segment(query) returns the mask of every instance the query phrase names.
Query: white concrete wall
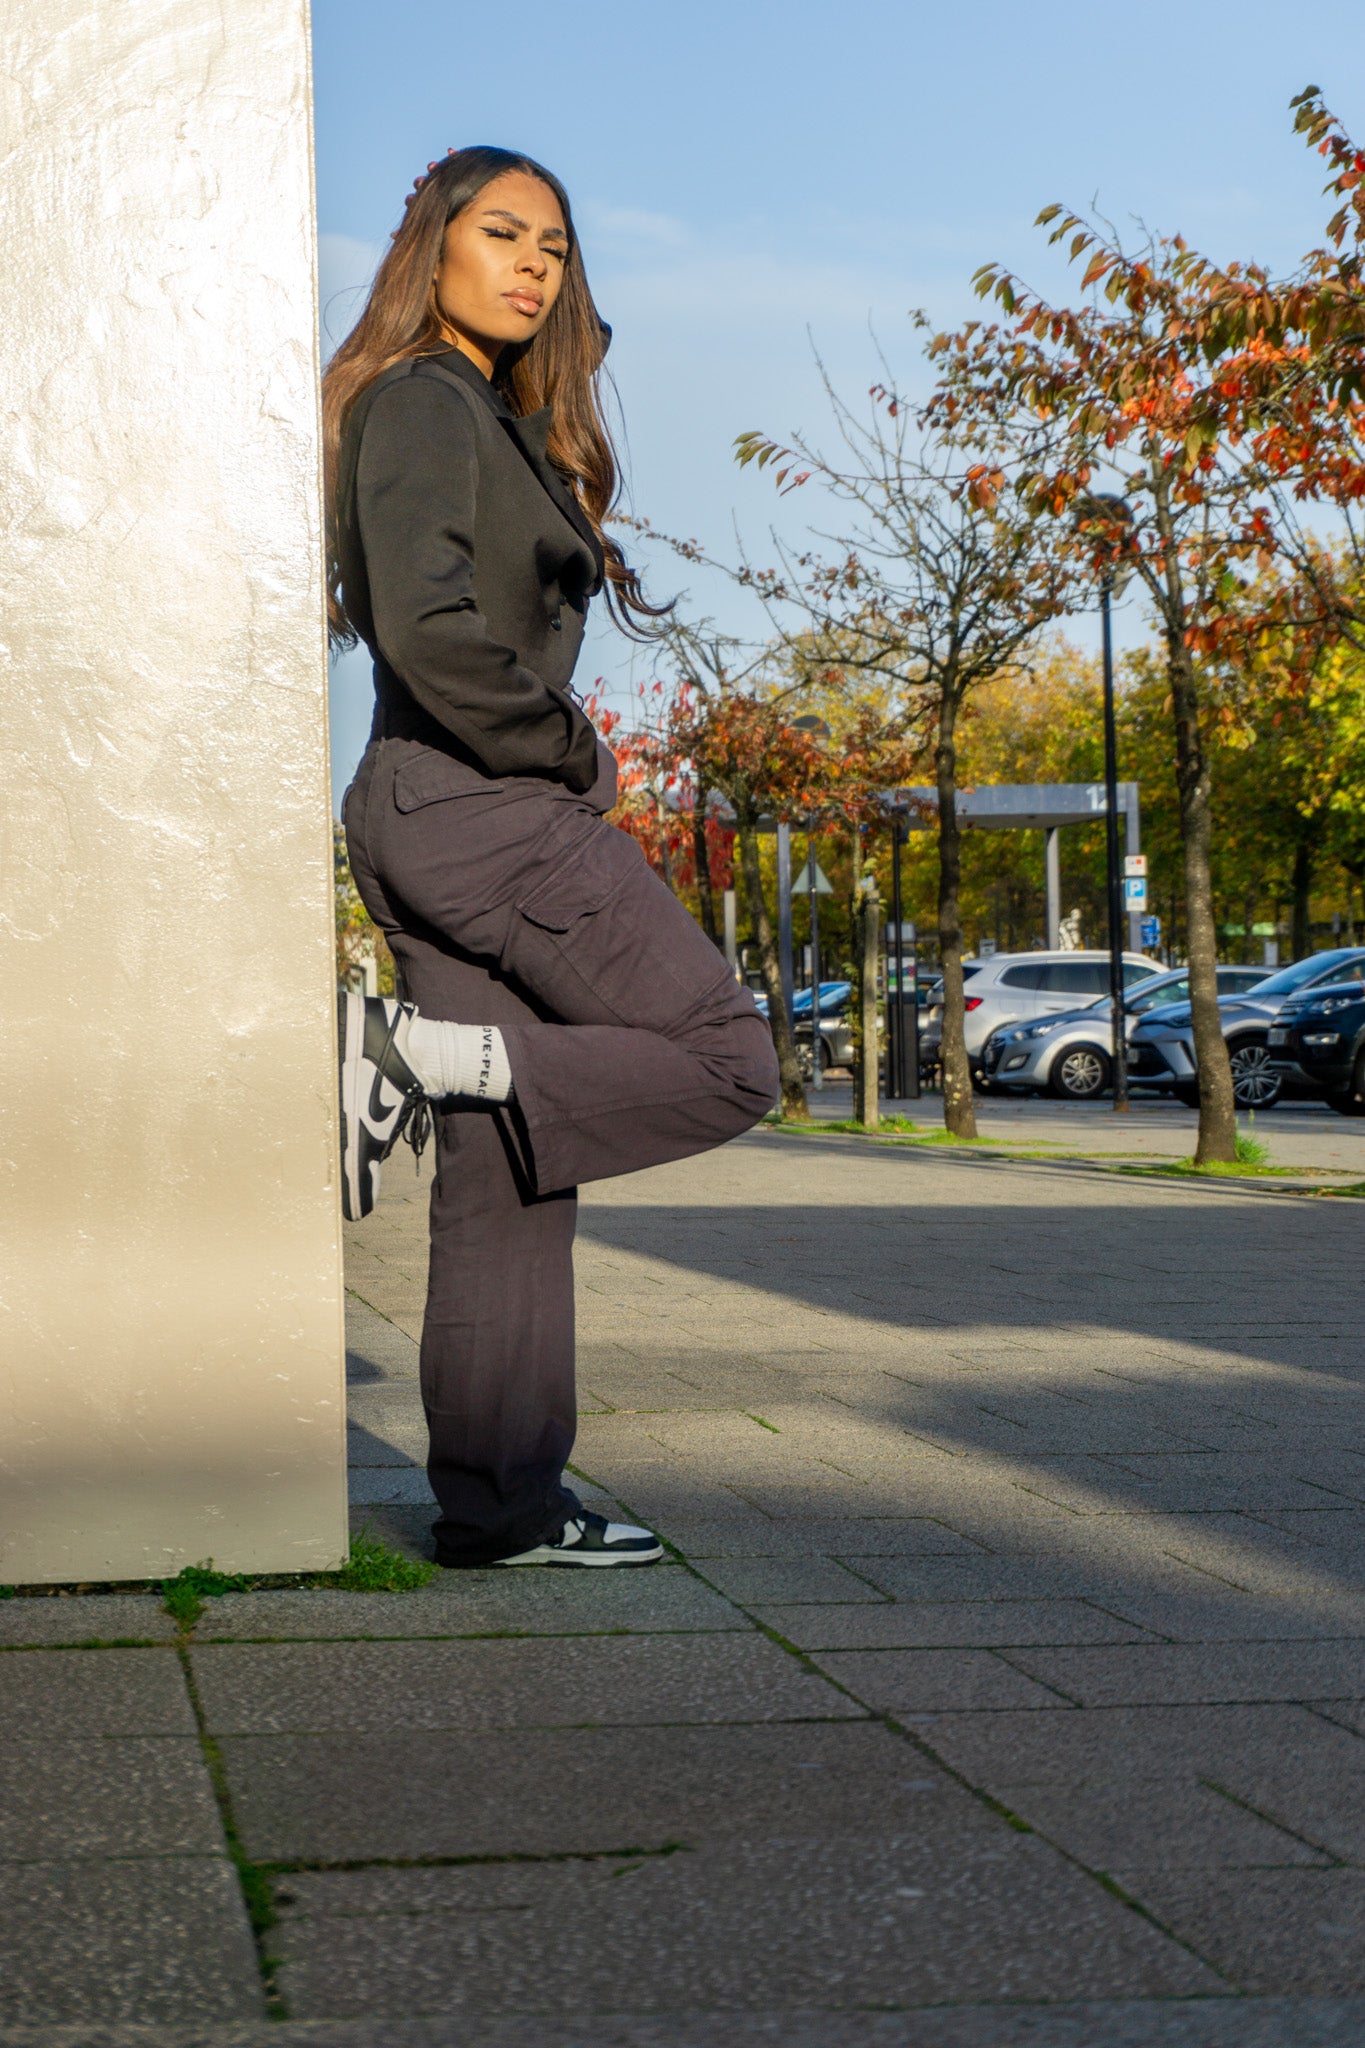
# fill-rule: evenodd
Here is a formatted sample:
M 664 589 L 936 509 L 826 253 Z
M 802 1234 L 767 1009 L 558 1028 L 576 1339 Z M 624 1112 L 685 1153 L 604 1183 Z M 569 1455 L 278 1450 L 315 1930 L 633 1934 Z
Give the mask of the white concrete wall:
M 299 1570 L 337 1562 L 344 1552 L 344 1419 L 333 1058 L 333 966 L 318 463 L 308 21 L 305 0 L 6 0 L 0 16 L 0 914 L 0 1582 L 157 1576 L 211 1556 L 222 1568 Z

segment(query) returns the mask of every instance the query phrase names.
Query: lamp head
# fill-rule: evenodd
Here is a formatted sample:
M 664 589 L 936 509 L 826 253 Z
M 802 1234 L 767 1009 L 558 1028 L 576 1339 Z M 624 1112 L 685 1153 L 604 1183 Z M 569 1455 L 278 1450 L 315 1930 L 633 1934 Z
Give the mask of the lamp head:
M 1110 559 L 1100 565 L 1100 580 L 1116 595 L 1121 593 L 1132 575 L 1131 566 L 1122 559 L 1121 551 L 1134 523 L 1134 514 L 1128 502 L 1116 493 L 1080 494 L 1075 501 L 1073 525 L 1078 536 L 1100 551 L 1109 549 Z

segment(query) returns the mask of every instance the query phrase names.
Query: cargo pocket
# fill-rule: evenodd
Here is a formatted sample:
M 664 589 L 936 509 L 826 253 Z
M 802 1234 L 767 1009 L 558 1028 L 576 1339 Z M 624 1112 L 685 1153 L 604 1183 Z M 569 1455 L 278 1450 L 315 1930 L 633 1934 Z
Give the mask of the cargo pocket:
M 471 765 L 453 757 L 434 751 L 406 762 L 395 774 L 393 785 L 394 804 L 400 812 L 409 813 L 430 804 L 465 796 L 495 793 L 506 789 L 505 781 L 488 777 Z
M 526 919 L 547 931 L 561 934 L 569 931 L 579 920 L 600 910 L 638 867 L 644 857 L 636 841 L 626 834 L 595 819 L 593 831 L 559 851 L 557 870 L 516 905 Z

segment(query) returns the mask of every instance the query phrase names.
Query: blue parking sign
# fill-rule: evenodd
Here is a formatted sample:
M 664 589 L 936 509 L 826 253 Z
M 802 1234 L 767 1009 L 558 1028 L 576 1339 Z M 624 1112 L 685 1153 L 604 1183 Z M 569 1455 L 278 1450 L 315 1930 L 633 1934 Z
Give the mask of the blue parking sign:
M 1140 937 L 1143 948 L 1149 950 L 1156 948 L 1160 944 L 1161 932 L 1161 919 L 1155 915 L 1142 916 L 1140 927 Z

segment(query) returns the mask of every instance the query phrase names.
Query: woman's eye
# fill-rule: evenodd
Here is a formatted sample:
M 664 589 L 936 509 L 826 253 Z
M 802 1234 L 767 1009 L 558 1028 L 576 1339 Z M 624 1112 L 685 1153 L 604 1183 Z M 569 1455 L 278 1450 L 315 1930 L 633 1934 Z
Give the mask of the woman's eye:
M 509 240 L 515 240 L 515 230 L 491 227 L 484 229 L 485 234 L 493 238 Z

